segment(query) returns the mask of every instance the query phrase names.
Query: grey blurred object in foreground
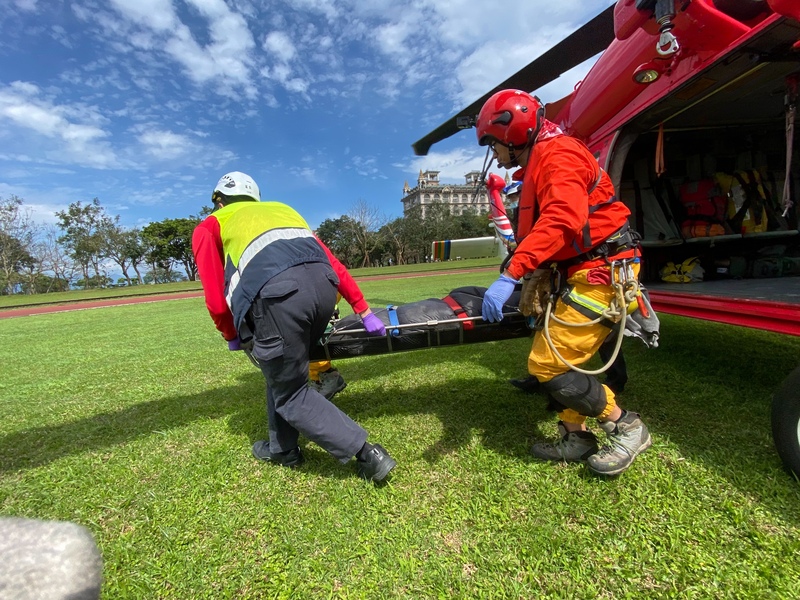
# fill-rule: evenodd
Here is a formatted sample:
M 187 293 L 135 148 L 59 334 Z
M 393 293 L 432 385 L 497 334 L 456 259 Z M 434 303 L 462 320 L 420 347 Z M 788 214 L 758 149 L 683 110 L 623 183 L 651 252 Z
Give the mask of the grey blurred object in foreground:
M 92 535 L 85 527 L 70 522 L 43 521 L 12 517 L 0 517 L 0 598 L 18 600 L 95 600 L 100 598 L 102 578 L 102 557 Z

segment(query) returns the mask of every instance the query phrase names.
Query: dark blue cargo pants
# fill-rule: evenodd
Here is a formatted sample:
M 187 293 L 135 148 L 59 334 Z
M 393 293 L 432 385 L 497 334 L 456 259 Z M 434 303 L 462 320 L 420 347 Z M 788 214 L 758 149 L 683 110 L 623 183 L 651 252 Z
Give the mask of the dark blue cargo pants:
M 310 346 L 322 336 L 336 305 L 338 277 L 327 263 L 304 263 L 288 269 L 271 278 L 263 287 L 248 314 L 254 334 L 253 355 L 258 361 L 267 384 L 267 411 L 271 452 L 285 452 L 297 447 L 299 433 L 317 444 L 345 464 L 361 449 L 367 438 L 367 432 L 331 402 L 308 385 L 309 354 Z

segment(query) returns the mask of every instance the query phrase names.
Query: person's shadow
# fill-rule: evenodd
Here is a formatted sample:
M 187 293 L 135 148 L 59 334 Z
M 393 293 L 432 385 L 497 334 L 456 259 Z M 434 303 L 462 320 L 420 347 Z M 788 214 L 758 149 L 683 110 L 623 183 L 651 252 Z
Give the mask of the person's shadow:
M 199 420 L 219 418 L 240 412 L 264 415 L 263 402 L 256 400 L 264 397 L 263 378 L 256 372 L 247 376 L 240 385 L 206 390 L 200 389 L 194 394 L 161 398 L 133 405 L 120 410 L 100 413 L 84 418 L 55 425 L 48 425 L 22 430 L 0 437 L 0 471 L 6 472 L 37 467 L 65 457 L 115 446 L 158 432 L 180 427 Z
M 662 320 L 662 340 L 660 348 L 648 351 L 636 340 L 623 342 L 631 378 L 619 400 L 623 407 L 640 412 L 654 437 L 654 447 L 647 453 L 657 461 L 659 440 L 666 440 L 679 447 L 682 456 L 704 464 L 752 496 L 796 523 L 800 518 L 796 513 L 787 515 L 783 499 L 774 497 L 774 479 L 780 476 L 788 488 L 796 483 L 784 471 L 770 438 L 769 411 L 771 396 L 783 378 L 796 366 L 796 341 L 786 336 L 764 335 L 741 345 L 738 328 L 722 326 L 703 327 L 699 336 L 696 322 L 668 316 Z M 443 430 L 434 443 L 412 450 L 431 463 L 471 443 L 477 432 L 484 447 L 514 460 L 533 461 L 528 452 L 534 440 L 551 436 L 555 416 L 547 411 L 544 396 L 524 394 L 508 384 L 508 378 L 523 376 L 530 339 L 523 338 L 498 342 L 438 348 L 336 361 L 336 365 L 350 384 L 333 401 L 358 423 L 389 415 L 435 415 Z M 156 399 L 69 422 L 23 430 L 0 437 L 0 472 L 34 468 L 68 456 L 106 448 L 205 419 L 226 418 L 231 432 L 249 437 L 250 443 L 267 435 L 264 383 L 261 373 L 249 365 L 242 370 L 236 385 Z M 350 477 L 353 472 L 339 467 L 323 450 L 301 438 L 308 462 L 305 467 L 333 477 Z M 409 443 L 404 431 L 377 441 L 391 449 Z M 415 380 L 420 364 L 441 372 L 441 378 L 426 372 L 424 381 Z M 646 387 L 636 373 L 647 373 L 651 383 L 657 374 L 658 387 Z M 358 382 L 369 380 L 376 384 L 359 389 Z M 539 427 L 547 422 L 547 434 Z
M 679 460 L 687 459 L 702 465 L 793 523 L 800 522 L 800 512 L 787 510 L 785 497 L 775 495 L 775 481 L 781 481 L 789 494 L 797 482 L 783 468 L 772 439 L 770 419 L 771 399 L 781 382 L 797 365 L 797 338 L 764 332 L 748 336 L 743 344 L 744 333 L 752 330 L 666 315 L 662 317 L 660 348 L 648 350 L 639 340 L 630 339 L 623 342 L 630 380 L 618 398 L 621 407 L 640 413 L 653 435 L 654 445 L 642 461 L 661 460 L 670 469 L 675 452 L 659 452 L 659 442 L 678 446 Z M 525 394 L 508 384 L 508 378 L 524 376 L 530 340 L 525 338 L 492 343 L 457 346 L 377 356 L 338 363 L 348 382 L 370 379 L 408 379 L 421 363 L 443 371 L 443 377 L 399 386 L 387 383 L 384 389 L 361 392 L 352 384 L 334 402 L 357 421 L 388 415 L 435 414 L 443 429 L 436 442 L 418 451 L 431 463 L 472 442 L 476 432 L 485 448 L 516 460 L 534 461 L 529 452 L 532 442 L 553 436 L 555 415 L 546 410 L 547 400 L 545 396 Z M 615 485 L 624 485 L 624 477 L 608 479 Z M 463 364 L 475 364 L 475 370 L 465 370 Z M 600 367 L 597 357 L 587 366 Z M 400 436 L 392 444 L 403 444 L 406 440 Z

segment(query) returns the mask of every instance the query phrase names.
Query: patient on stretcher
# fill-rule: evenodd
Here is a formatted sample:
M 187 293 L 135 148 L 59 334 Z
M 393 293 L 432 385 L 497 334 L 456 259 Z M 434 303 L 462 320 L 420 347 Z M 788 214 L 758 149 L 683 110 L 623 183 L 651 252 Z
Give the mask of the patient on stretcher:
M 481 320 L 481 309 L 486 287 L 469 286 L 455 289 L 443 299 L 432 298 L 402 305 L 379 309 L 373 306 L 372 311 L 386 326 L 387 336 L 378 338 L 365 335 L 362 324 L 357 315 L 351 315 L 335 322 L 321 343 L 311 349 L 311 359 L 336 358 L 381 354 L 439 346 L 484 342 L 530 336 L 532 332 L 528 327 L 524 318 L 518 310 L 519 292 L 512 294 L 504 308 L 505 318 L 499 323 L 488 323 Z

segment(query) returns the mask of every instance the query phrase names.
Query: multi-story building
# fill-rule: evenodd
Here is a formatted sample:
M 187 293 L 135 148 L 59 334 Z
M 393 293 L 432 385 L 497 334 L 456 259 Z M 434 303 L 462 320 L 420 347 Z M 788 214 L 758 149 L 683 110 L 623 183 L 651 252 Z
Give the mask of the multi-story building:
M 429 206 L 435 203 L 441 203 L 449 207 L 451 214 L 460 215 L 471 211 L 477 214 L 489 213 L 490 208 L 489 201 L 485 185 L 479 185 L 481 175 L 479 171 L 472 171 L 465 174 L 466 184 L 443 184 L 439 182 L 439 171 L 420 171 L 416 187 L 411 188 L 405 181 L 403 191 L 404 195 L 402 199 L 404 217 L 414 206 L 421 206 L 423 219 Z

